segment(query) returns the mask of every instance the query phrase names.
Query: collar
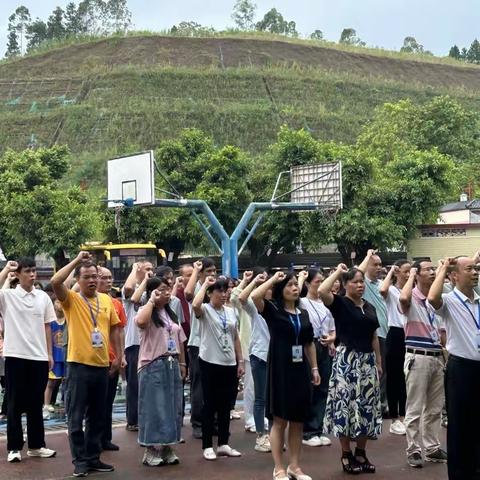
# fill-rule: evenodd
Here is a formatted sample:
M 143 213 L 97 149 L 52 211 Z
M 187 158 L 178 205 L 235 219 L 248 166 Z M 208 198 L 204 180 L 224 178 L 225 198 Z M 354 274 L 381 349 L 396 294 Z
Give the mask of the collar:
M 19 285 L 17 285 L 15 289 L 16 289 L 22 298 L 26 297 L 28 295 L 32 295 L 35 297 L 38 293 L 36 288 L 34 286 L 31 292 L 29 292 L 24 289 Z
M 419 300 L 423 301 L 423 302 L 427 300 L 427 297 L 422 293 L 420 289 L 416 286 L 412 291 L 412 296 Z
M 480 299 L 480 295 L 474 290 L 474 298 L 473 302 L 456 287 L 454 287 L 453 292 L 455 292 L 461 299 L 463 303 L 467 303 L 467 302 L 472 304 L 479 303 Z

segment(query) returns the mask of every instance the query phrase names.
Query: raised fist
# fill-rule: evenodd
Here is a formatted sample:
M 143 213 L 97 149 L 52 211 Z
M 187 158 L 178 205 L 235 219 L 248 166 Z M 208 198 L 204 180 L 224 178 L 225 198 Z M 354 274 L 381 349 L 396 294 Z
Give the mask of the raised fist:
M 153 290 L 151 294 L 150 299 L 151 302 L 156 303 L 157 300 L 161 298 L 161 293 L 156 289 L 154 290 Z
M 266 273 L 261 273 L 255 277 L 254 282 L 256 284 L 260 284 L 265 282 L 267 278 L 267 277 Z
M 368 249 L 367 253 L 367 257 L 371 257 L 375 255 L 378 251 L 377 249 Z
M 273 277 L 275 283 L 278 283 L 282 281 L 286 278 L 286 274 L 284 272 L 278 271 L 278 273 L 277 271 Z
M 91 260 L 92 256 L 88 251 L 80 251 L 76 258 L 77 262 L 82 262 L 86 261 Z
M 243 274 L 243 280 L 248 281 L 250 281 L 252 279 L 253 275 L 253 271 L 245 271 Z
M 344 263 L 340 263 L 337 267 L 337 271 L 338 270 L 342 272 L 346 272 L 348 271 L 348 267 Z
M 299 272 L 298 277 L 299 279 L 304 278 L 302 279 L 306 280 L 308 276 L 308 272 L 304 270 L 303 270 Z
M 394 274 L 398 274 L 400 270 L 398 266 L 397 265 L 393 265 L 391 268 L 391 272 Z
M 215 284 L 216 282 L 216 280 L 214 276 L 210 276 L 206 278 L 205 282 L 207 286 L 211 286 Z
M 409 275 L 411 276 L 415 276 L 417 273 L 417 268 L 413 267 L 410 270 Z
M 6 265 L 8 272 L 15 272 L 18 268 L 18 263 L 15 261 L 8 261 Z
M 154 276 L 154 272 L 150 270 L 151 271 L 146 271 L 145 274 L 145 278 L 149 279 L 153 277 Z
M 201 260 L 197 260 L 193 265 L 196 271 L 198 272 L 202 271 L 203 267 L 203 264 Z

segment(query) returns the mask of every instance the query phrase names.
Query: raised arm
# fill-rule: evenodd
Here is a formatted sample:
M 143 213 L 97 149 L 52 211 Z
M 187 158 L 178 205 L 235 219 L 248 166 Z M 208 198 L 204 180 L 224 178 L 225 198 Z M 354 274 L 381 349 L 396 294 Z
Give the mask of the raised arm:
M 304 284 L 308 276 L 308 272 L 304 270 L 303 270 L 299 272 L 298 277 L 298 287 L 300 292 L 301 292 Z
M 215 277 L 211 276 L 206 278 L 204 283 L 202 284 L 200 289 L 193 300 L 192 304 L 193 310 L 197 318 L 201 317 L 203 312 L 202 310 L 203 302 L 208 288 L 216 283 Z
M 263 312 L 265 306 L 264 302 L 264 298 L 268 290 L 274 286 L 277 283 L 281 282 L 286 276 L 285 272 L 278 271 L 268 280 L 262 284 L 252 292 L 251 297 L 259 313 Z
M 133 294 L 131 295 L 130 300 L 131 302 L 135 304 L 139 304 L 141 301 L 142 296 L 145 291 L 147 282 L 153 275 L 153 272 L 150 271 L 145 273 L 145 277 L 144 278 L 140 284 L 135 290 Z
M 242 305 L 246 305 L 251 294 L 256 287 L 265 282 L 267 277 L 265 273 L 263 273 L 256 276 L 240 293 L 238 297 L 238 299 Z
M 136 317 L 135 316 L 135 321 L 138 327 L 142 329 L 146 328 L 150 324 L 153 311 L 155 307 L 155 301 L 162 295 L 156 289 L 152 291 L 150 298 L 147 302 L 139 311 Z
M 334 296 L 331 291 L 335 281 L 340 280 L 343 273 L 349 270 L 345 264 L 341 263 L 337 267 L 333 274 L 326 278 L 321 284 L 318 290 L 321 299 L 326 306 L 328 306 L 332 304 L 334 300 Z
M 137 273 L 139 269 L 139 264 L 135 262 L 132 266 L 132 270 L 127 278 L 123 287 L 123 293 L 125 298 L 128 299 L 134 294 L 136 284 L 137 280 Z
M 183 277 L 181 276 L 177 276 L 175 279 L 174 286 L 173 284 L 171 295 L 175 297 L 177 297 L 177 289 L 183 286 Z
M 67 297 L 68 290 L 65 285 L 65 281 L 74 270 L 77 266 L 83 262 L 91 259 L 91 254 L 86 251 L 81 251 L 75 259 L 55 273 L 51 280 L 51 284 L 55 293 L 55 294 L 59 301 L 64 301 Z
M 199 274 L 203 267 L 202 261 L 198 260 L 193 264 L 194 268 L 191 276 L 184 290 L 185 299 L 190 302 L 194 299 L 194 295 L 195 289 L 198 279 Z
M 453 259 L 446 258 L 439 267 L 436 272 L 436 276 L 434 281 L 431 286 L 428 295 L 428 301 L 432 307 L 436 310 L 440 309 L 443 306 L 442 295 L 444 284 L 445 279 L 447 275 L 449 266 L 452 265 Z
M 357 268 L 363 272 L 364 273 L 366 272 L 368 265 L 369 262 L 373 255 L 377 254 L 377 250 L 373 249 L 369 249 L 366 256 L 362 262 Z
M 410 271 L 409 277 L 400 294 L 399 301 L 401 313 L 407 314 L 410 308 L 411 303 L 412 293 L 414 283 L 417 270 L 416 268 L 412 267 Z
M 380 293 L 385 300 L 388 296 L 388 292 L 390 287 L 393 283 L 393 279 L 394 275 L 398 273 L 399 269 L 399 267 L 395 265 L 393 265 L 382 283 L 380 289 L 379 288 Z
M 18 266 L 17 262 L 13 261 L 8 261 L 4 268 L 1 270 L 0 275 L 0 288 L 2 288 L 10 273 L 14 272 L 17 270 Z
M 253 271 L 246 271 L 243 273 L 243 277 L 239 285 L 233 289 L 230 298 L 231 302 L 235 308 L 240 308 L 242 303 L 239 298 L 244 289 L 249 287 L 252 283 Z

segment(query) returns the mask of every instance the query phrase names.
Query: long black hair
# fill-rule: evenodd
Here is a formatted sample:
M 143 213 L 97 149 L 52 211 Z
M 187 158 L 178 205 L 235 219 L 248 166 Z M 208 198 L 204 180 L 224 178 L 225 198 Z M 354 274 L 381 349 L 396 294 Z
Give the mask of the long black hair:
M 300 293 L 300 297 L 306 297 L 308 292 L 308 290 L 307 283 L 311 283 L 314 278 L 318 275 L 319 275 L 323 276 L 323 272 L 320 269 L 316 268 L 311 268 L 307 270 L 308 275 L 303 284 L 302 289 Z
M 157 289 L 160 285 L 164 285 L 171 288 L 170 284 L 166 278 L 152 277 L 147 281 L 146 288 L 147 302 L 150 297 L 153 291 Z M 160 316 L 157 308 L 154 308 L 152 312 L 152 321 L 156 327 L 163 327 L 165 326 L 164 322 Z M 168 303 L 163 307 L 173 322 L 178 323 L 178 318 L 176 314 L 172 309 Z
M 286 273 L 286 277 L 282 281 L 275 284 L 272 289 L 272 299 L 279 307 L 284 308 L 284 304 L 283 291 L 286 286 L 292 279 L 296 278 L 294 272 Z M 295 300 L 295 307 L 298 307 L 299 299 Z

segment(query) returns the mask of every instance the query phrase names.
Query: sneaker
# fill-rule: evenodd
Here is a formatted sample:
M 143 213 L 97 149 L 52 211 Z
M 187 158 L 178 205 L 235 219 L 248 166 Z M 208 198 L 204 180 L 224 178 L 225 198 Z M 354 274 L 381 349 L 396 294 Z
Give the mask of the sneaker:
M 203 450 L 203 455 L 204 459 L 211 461 L 216 460 L 217 457 L 213 448 L 207 448 Z
M 217 448 L 217 453 L 216 451 L 217 456 L 238 457 L 242 456 L 240 452 L 232 448 L 228 445 L 222 445 Z
M 271 447 L 269 439 L 269 435 L 265 434 L 264 435 L 257 437 L 256 442 L 254 449 L 259 452 L 263 452 L 266 453 L 271 452 Z
M 110 472 L 114 471 L 114 467 L 99 460 L 98 460 L 88 464 L 88 471 L 105 472 Z
M 393 422 L 392 423 L 389 430 L 391 434 L 398 435 L 406 435 L 406 428 L 404 424 L 399 420 L 398 419 Z
M 152 447 L 147 447 L 145 450 L 143 457 L 142 462 L 144 465 L 154 467 L 163 465 L 164 462 L 159 451 Z
M 423 466 L 423 460 L 421 454 L 417 452 L 415 452 L 410 455 L 407 458 L 408 463 L 411 467 L 416 468 L 422 468 Z
M 319 436 L 314 436 L 308 439 L 303 439 L 301 444 L 312 447 L 317 447 L 321 446 L 321 441 Z
M 43 409 L 42 413 L 44 421 L 45 420 L 49 420 L 50 418 L 50 412 L 46 406 L 44 406 Z
M 440 448 L 431 453 L 427 453 L 425 456 L 425 460 L 429 462 L 440 463 L 447 463 L 448 455 L 447 457 L 447 452 L 446 452 Z
M 320 436 L 319 438 L 320 442 L 320 446 L 330 446 L 332 443 L 330 439 L 328 437 L 324 436 Z
M 20 451 L 16 450 L 12 450 L 14 451 L 9 451 L 8 454 L 7 461 L 11 463 L 20 462 L 22 458 L 21 459 L 21 455 Z
M 179 458 L 174 451 L 170 446 L 165 446 L 162 451 L 161 454 L 161 458 L 162 458 L 165 465 L 175 465 L 180 463 Z
M 84 465 L 76 465 L 74 469 L 73 476 L 74 477 L 87 477 L 88 475 L 88 467 Z
M 127 424 L 125 428 L 128 431 L 133 432 L 137 432 L 138 430 L 138 425 L 131 425 Z
M 232 420 L 236 420 L 241 418 L 241 417 L 240 413 L 235 410 L 231 410 L 230 415 L 230 419 Z
M 54 413 L 55 412 L 55 408 L 54 406 L 50 404 L 51 405 L 47 405 L 46 408 L 50 413 Z
M 256 429 L 255 425 L 246 425 L 245 427 L 245 431 L 251 433 L 256 433 Z
M 31 457 L 35 457 L 48 458 L 54 457 L 56 455 L 56 451 L 43 447 L 39 449 L 28 449 L 27 451 L 27 455 Z

